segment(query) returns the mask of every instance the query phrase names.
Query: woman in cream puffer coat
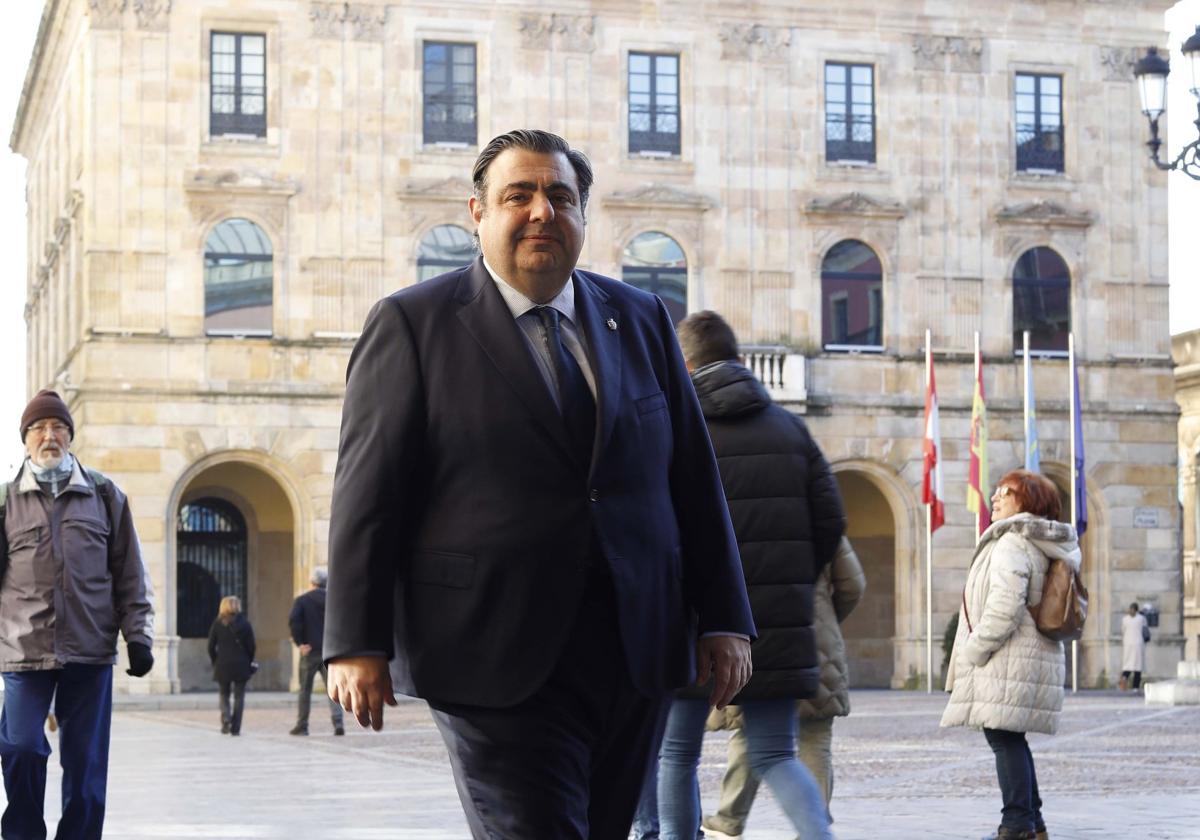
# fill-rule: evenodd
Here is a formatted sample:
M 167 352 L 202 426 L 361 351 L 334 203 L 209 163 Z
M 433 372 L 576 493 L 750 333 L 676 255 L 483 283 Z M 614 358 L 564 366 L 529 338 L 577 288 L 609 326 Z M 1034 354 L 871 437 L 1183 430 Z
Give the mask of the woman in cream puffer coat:
M 1062 704 L 1065 666 L 1063 645 L 1040 634 L 1028 608 L 1041 602 L 1044 578 L 1051 559 L 1062 559 L 1077 571 L 1082 560 L 1073 526 L 1055 520 L 1060 512 L 1058 491 L 1046 477 L 1019 469 L 1003 477 L 993 497 L 993 523 L 982 535 L 969 571 L 945 688 L 951 695 L 940 725 L 982 729 L 996 756 L 997 770 L 1004 805 L 998 840 L 1041 840 L 1046 836 L 1034 766 L 1024 733 L 1055 733 Z

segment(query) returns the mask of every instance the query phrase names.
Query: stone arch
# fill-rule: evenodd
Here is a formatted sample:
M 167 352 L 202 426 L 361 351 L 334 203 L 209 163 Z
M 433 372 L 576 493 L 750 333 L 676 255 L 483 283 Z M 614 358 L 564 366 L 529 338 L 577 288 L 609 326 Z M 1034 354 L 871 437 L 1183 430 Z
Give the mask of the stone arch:
M 856 610 L 842 626 L 851 665 L 851 681 L 854 686 L 903 687 L 916 649 L 924 644 L 923 610 L 916 607 L 923 602 L 922 533 L 916 514 L 919 507 L 912 490 L 890 466 L 868 459 L 846 459 L 832 463 L 833 472 L 842 488 L 849 521 L 848 535 L 855 546 L 869 580 L 862 610 Z M 879 520 L 883 511 L 890 515 L 890 522 Z
M 287 613 L 294 595 L 303 588 L 313 561 L 311 540 L 302 538 L 312 530 L 311 504 L 288 467 L 263 452 L 251 450 L 226 450 L 207 454 L 189 466 L 177 480 L 168 499 L 166 512 L 166 589 L 160 601 L 167 615 L 166 627 L 177 649 L 171 665 L 175 672 L 171 676 L 183 690 L 212 688 L 203 640 L 178 639 L 176 632 L 177 571 L 179 560 L 175 521 L 182 504 L 203 497 L 219 498 L 235 506 L 247 522 L 248 573 L 247 610 L 254 625 L 258 644 L 257 658 L 262 667 L 250 687 L 261 690 L 287 690 L 292 677 L 294 658 L 287 627 Z

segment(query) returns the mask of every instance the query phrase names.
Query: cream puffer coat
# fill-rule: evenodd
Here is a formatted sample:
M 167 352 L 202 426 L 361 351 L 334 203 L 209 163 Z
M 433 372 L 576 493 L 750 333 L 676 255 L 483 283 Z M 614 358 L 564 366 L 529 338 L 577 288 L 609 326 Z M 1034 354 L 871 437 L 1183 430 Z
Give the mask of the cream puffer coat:
M 1021 513 L 992 524 L 981 537 L 969 572 L 964 595 L 966 610 L 960 607 L 959 622 L 945 687 L 951 696 L 940 725 L 1054 734 L 1062 704 L 1065 664 L 1062 644 L 1041 634 L 1027 608 L 1041 602 L 1044 577 L 1051 558 L 1064 560 L 1077 570 L 1082 562 L 1075 530 L 1071 525 Z

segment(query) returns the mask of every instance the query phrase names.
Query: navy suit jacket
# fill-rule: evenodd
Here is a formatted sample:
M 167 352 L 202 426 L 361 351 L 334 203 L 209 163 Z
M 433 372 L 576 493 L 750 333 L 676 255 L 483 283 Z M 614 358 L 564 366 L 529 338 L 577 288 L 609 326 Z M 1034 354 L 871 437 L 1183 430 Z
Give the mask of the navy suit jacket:
M 575 270 L 576 313 L 597 385 L 597 431 L 590 465 L 572 453 L 561 417 L 524 336 L 479 258 L 472 265 L 395 293 L 373 307 L 350 360 L 330 524 L 325 658 L 375 651 L 390 656 L 395 690 L 437 701 L 495 707 L 515 705 L 542 686 L 563 651 L 588 575 L 585 564 L 599 549 L 612 574 L 621 636 L 633 684 L 650 696 L 693 680 L 697 632 L 728 631 L 755 635 L 737 549 L 706 426 L 665 308 L 655 297 L 609 278 Z

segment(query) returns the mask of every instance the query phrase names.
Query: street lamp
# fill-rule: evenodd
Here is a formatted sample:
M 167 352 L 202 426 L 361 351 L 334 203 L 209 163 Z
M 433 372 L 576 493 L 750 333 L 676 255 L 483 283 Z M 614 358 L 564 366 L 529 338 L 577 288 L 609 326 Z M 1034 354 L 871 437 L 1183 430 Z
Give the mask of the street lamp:
M 1151 46 L 1145 56 L 1135 64 L 1134 73 L 1139 85 L 1143 112 L 1149 121 L 1151 138 L 1147 143 L 1154 163 L 1161 170 L 1179 170 L 1196 180 L 1200 180 L 1200 136 L 1182 149 L 1178 157 L 1168 164 L 1159 159 L 1159 152 L 1162 142 L 1158 135 L 1158 121 L 1166 109 L 1167 99 L 1167 80 L 1170 70 L 1169 62 L 1159 55 L 1157 48 Z M 1190 71 L 1190 91 L 1197 101 L 1197 117 L 1195 124 L 1200 135 L 1200 25 L 1195 32 L 1182 46 L 1181 50 L 1188 63 Z

